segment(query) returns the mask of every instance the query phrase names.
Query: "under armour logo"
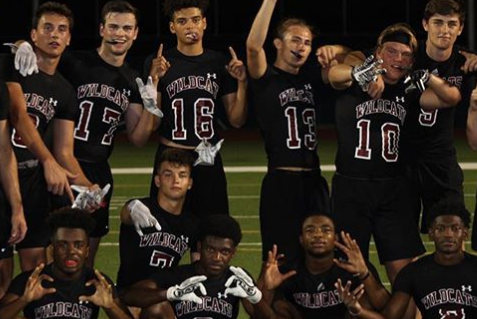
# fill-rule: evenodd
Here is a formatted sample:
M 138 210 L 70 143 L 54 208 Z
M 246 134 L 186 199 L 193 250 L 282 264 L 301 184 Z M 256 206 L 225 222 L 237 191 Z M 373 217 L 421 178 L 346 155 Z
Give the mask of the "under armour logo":
M 89 301 L 84 301 L 80 300 L 79 303 L 80 304 L 89 304 Z
M 131 91 L 129 90 L 123 89 L 123 95 L 131 96 L 129 95 L 131 95 Z
M 430 73 L 436 76 L 439 76 L 439 72 L 437 68 L 435 69 L 430 72 Z
M 180 236 L 182 241 L 186 243 L 190 242 L 189 241 L 189 238 L 183 235 Z
M 49 104 L 55 106 L 56 108 L 58 101 L 53 99 L 54 98 L 50 98 L 49 100 Z
M 215 79 L 217 78 L 216 73 L 212 73 L 211 75 L 211 73 L 207 73 L 207 78 L 210 79 L 212 78 Z
M 218 294 L 218 298 L 220 299 L 225 298 L 227 298 L 227 294 L 223 293 L 225 294 L 223 294 L 219 292 Z
M 317 290 L 318 292 L 324 290 L 325 288 L 324 284 L 322 283 L 321 283 L 317 286 Z
M 466 286 L 464 285 L 460 286 L 462 287 L 462 291 L 464 292 L 468 291 L 466 292 L 472 292 L 472 288 L 471 285 Z
M 404 96 L 400 97 L 396 96 L 396 102 L 399 102 L 404 103 L 405 101 Z
M 304 90 L 311 90 L 312 88 L 311 84 L 305 84 L 304 88 L 306 89 Z

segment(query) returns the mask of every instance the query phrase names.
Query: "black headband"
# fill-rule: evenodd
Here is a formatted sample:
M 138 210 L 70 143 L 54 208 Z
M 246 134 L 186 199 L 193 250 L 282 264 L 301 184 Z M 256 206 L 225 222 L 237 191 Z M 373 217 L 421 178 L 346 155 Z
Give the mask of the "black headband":
M 396 42 L 401 43 L 407 45 L 411 47 L 411 36 L 409 33 L 402 31 L 396 31 L 386 35 L 382 38 L 381 45 L 387 42 Z

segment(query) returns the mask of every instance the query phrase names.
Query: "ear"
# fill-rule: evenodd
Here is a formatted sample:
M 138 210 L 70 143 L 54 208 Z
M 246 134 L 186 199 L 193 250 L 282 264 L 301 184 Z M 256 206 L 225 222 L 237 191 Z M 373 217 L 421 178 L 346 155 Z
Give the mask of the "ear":
M 428 229 L 428 235 L 430 240 L 433 241 L 434 241 L 434 237 L 433 230 L 430 226 Z
M 104 35 L 104 25 L 101 23 L 100 22 L 99 29 L 99 33 L 102 38 Z
M 469 235 L 469 229 L 466 227 L 464 227 L 463 230 L 463 236 L 464 240 L 467 240 Z
M 198 241 L 197 244 L 197 252 L 199 252 L 200 253 L 202 245 L 201 241 Z
M 422 21 L 422 25 L 425 31 L 427 32 L 428 30 L 428 20 L 427 22 L 424 18 Z
M 71 37 L 71 32 L 68 36 L 68 38 L 66 42 L 66 46 L 69 46 L 70 45 Z
M 187 188 L 189 191 L 192 187 L 193 183 L 193 179 L 191 178 L 190 178 L 188 187 Z
M 138 35 L 139 29 L 140 28 L 136 26 L 134 33 L 133 40 L 136 40 Z
M 171 33 L 174 34 L 176 33 L 173 22 L 169 22 L 169 28 Z
M 299 239 L 300 245 L 303 246 L 303 237 L 300 233 Z
M 282 40 L 278 38 L 275 38 L 273 41 L 273 43 L 274 45 L 277 50 L 281 49 L 282 45 Z
M 31 29 L 30 36 L 31 39 L 33 43 L 36 43 L 37 37 L 37 33 L 36 29 Z
M 158 174 L 157 173 L 154 177 L 154 182 L 156 186 L 156 187 L 160 188 L 160 179 Z
M 461 24 L 458 34 L 458 36 L 460 36 L 463 30 L 464 26 L 464 24 Z
M 204 26 L 204 30 L 207 29 L 207 20 L 204 16 L 203 20 Z

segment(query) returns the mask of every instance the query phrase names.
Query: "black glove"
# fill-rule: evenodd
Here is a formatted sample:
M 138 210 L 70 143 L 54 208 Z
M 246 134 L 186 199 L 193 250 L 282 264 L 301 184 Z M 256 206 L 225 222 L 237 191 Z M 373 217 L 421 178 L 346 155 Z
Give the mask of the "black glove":
M 408 75 L 404 81 L 405 86 L 406 84 L 405 92 L 406 94 L 416 89 L 418 89 L 422 94 L 426 88 L 426 84 L 429 82 L 430 78 L 430 74 L 428 70 L 422 69 L 421 70 L 417 70 L 413 71 L 410 75 Z

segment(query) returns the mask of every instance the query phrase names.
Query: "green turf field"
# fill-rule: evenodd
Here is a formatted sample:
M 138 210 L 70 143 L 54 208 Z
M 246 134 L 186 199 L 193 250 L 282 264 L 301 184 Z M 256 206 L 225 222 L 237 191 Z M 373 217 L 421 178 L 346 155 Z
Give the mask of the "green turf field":
M 240 222 L 244 235 L 243 241 L 239 247 L 238 253 L 234 259 L 232 264 L 247 268 L 256 278 L 258 274 L 261 262 L 260 257 L 261 247 L 260 240 L 258 214 L 260 187 L 264 173 L 239 172 L 241 173 L 227 173 L 231 212 Z M 115 279 L 119 261 L 118 237 L 119 223 L 118 211 L 128 198 L 147 196 L 149 187 L 150 178 L 149 174 L 123 174 L 115 175 L 115 186 L 111 208 L 110 233 L 104 238 L 98 254 L 96 264 L 98 268 Z M 231 139 L 225 141 L 222 150 L 223 161 L 226 167 L 241 166 L 266 166 L 266 159 L 261 140 L 253 139 L 245 141 L 236 141 Z M 111 167 L 116 168 L 149 167 L 152 165 L 156 144 L 151 142 L 145 148 L 137 149 L 125 143 L 117 143 L 111 161 Z M 475 202 L 475 195 L 477 176 L 477 170 L 465 170 L 465 195 L 468 209 L 473 213 Z M 333 163 L 337 143 L 333 140 L 324 140 L 319 145 L 319 152 L 322 165 L 329 165 Z M 460 139 L 456 141 L 459 162 L 477 162 L 477 153 L 473 153 L 467 146 L 465 140 Z M 377 257 L 375 248 L 372 244 L 371 249 L 372 262 L 377 266 Z M 379 268 L 382 281 L 387 282 L 387 278 L 382 267 Z M 323 173 L 327 180 L 331 180 L 332 172 L 328 171 Z M 240 318 L 246 318 L 246 313 L 242 309 Z M 432 251 L 432 246 L 427 244 L 428 251 Z M 103 313 L 101 318 L 106 318 Z M 424 240 L 428 242 L 427 236 Z

